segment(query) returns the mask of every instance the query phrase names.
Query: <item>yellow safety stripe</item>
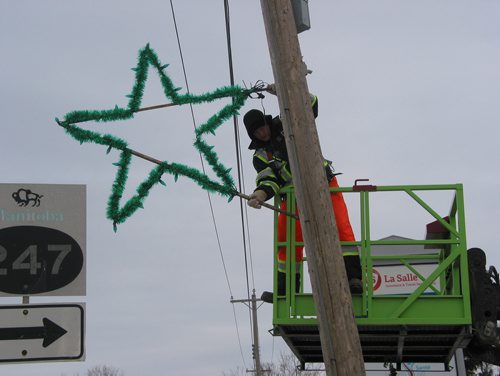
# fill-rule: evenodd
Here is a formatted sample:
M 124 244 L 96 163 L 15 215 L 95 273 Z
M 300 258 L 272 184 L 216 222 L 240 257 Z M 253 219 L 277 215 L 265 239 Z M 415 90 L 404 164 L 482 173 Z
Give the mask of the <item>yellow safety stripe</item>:
M 317 96 L 310 94 L 311 102 L 311 107 L 312 107 L 316 104 L 317 100 Z
M 254 157 L 256 157 L 262 161 L 267 164 L 268 162 L 267 153 L 262 149 L 257 149 L 255 153 L 254 152 Z
M 258 173 L 257 176 L 256 181 L 258 181 L 266 177 L 271 176 L 276 177 L 274 173 L 274 172 L 271 167 L 268 167 Z
M 283 182 L 282 187 L 282 188 L 293 185 L 293 181 L 291 175 L 287 174 L 281 174 L 281 178 Z
M 290 171 L 288 169 L 288 165 L 283 167 L 280 171 L 281 176 L 283 180 L 283 181 L 288 182 L 292 182 L 292 175 Z
M 280 189 L 278 184 L 274 182 L 270 181 L 266 181 L 256 184 L 259 186 L 269 186 L 273 191 L 276 194 L 279 190 Z
M 342 252 L 342 255 L 345 256 L 359 256 L 359 253 L 357 252 Z
M 345 246 L 341 246 L 342 255 L 345 256 L 359 256 L 359 251 L 357 246 L 349 245 L 343 245 Z

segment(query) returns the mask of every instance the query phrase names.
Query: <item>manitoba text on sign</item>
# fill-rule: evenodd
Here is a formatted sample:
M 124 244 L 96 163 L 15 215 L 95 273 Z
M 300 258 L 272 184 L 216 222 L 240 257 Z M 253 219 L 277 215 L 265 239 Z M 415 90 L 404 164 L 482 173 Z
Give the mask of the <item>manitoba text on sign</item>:
M 59 360 L 84 360 L 85 355 L 84 348 L 84 303 L 73 304 L 0 306 L 0 362 L 54 361 Z
M 40 184 L 0 184 L 0 296 L 25 295 L 44 295 L 77 296 L 86 295 L 86 187 L 82 185 Z

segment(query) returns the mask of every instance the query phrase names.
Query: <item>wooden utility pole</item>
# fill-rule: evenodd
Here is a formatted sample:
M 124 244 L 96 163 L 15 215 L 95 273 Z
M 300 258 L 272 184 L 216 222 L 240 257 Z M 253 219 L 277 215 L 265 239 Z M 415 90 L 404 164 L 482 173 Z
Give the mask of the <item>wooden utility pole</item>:
M 237 300 L 231 299 L 231 303 L 243 303 L 247 305 L 247 303 L 251 303 L 251 307 L 250 305 L 252 316 L 252 325 L 253 347 L 253 354 L 255 369 L 253 370 L 247 370 L 246 369 L 247 373 L 254 372 L 256 376 L 262 376 L 265 372 L 269 372 L 269 370 L 263 370 L 261 366 L 260 357 L 260 347 L 258 327 L 257 309 L 258 311 L 257 302 L 261 299 L 257 299 L 255 293 L 255 288 L 252 293 L 251 299 L 247 299 Z
M 322 155 L 313 115 L 305 74 L 305 67 L 303 63 L 290 0 L 261 0 L 261 4 L 277 92 L 279 104 L 293 180 L 308 259 L 308 265 L 314 299 L 319 320 L 321 344 L 326 371 L 329 376 L 365 376 L 364 363 L 357 328 L 354 318 L 351 299 L 337 228 L 333 214 L 328 186 L 326 181 Z

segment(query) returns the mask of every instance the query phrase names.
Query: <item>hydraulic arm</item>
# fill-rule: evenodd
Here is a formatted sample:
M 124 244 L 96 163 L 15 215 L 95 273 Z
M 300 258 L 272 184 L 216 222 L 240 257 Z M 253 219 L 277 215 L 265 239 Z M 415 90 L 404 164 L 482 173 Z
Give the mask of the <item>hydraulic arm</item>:
M 500 286 L 498 273 L 493 265 L 486 269 L 486 255 L 480 248 L 470 248 L 468 252 L 469 275 L 470 285 L 472 317 L 472 325 L 474 337 L 464 351 L 465 355 L 473 359 L 500 366 L 500 341 L 499 337 L 500 333 L 497 327 L 497 322 L 500 318 Z

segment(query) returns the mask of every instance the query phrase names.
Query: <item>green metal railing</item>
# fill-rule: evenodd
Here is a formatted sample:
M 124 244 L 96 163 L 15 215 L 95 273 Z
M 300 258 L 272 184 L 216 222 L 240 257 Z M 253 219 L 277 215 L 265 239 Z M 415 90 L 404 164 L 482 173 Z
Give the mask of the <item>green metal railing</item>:
M 471 324 L 471 316 L 466 245 L 463 188 L 461 184 L 447 185 L 383 186 L 362 186 L 331 188 L 331 192 L 340 192 L 351 195 L 359 195 L 360 211 L 360 239 L 352 242 L 341 242 L 342 245 L 353 245 L 359 248 L 362 267 L 364 292 L 359 295 L 353 295 L 353 306 L 357 323 L 365 325 L 438 324 Z M 370 225 L 370 198 L 382 192 L 403 192 L 409 200 L 416 203 L 432 216 L 442 228 L 442 238 L 418 240 L 403 239 L 393 240 L 375 240 L 371 238 Z M 277 230 L 277 222 L 278 214 L 275 214 L 274 254 L 276 255 L 279 247 L 285 247 L 287 255 L 286 266 L 286 296 L 278 296 L 275 288 L 273 324 L 299 324 L 310 325 L 317 322 L 315 308 L 312 294 L 303 292 L 303 285 L 300 293 L 295 293 L 295 271 L 297 267 L 295 260 L 295 248 L 304 244 L 295 240 L 295 219 L 287 216 L 287 232 L 286 241 L 278 243 Z M 376 295 L 373 289 L 373 270 L 375 263 L 388 262 L 404 266 L 420 280 L 421 284 L 410 294 Z M 438 213 L 419 195 L 420 191 L 449 191 L 454 194 L 450 211 L 443 216 Z M 373 246 L 383 246 L 388 247 L 409 245 L 430 247 L 437 250 L 435 254 L 385 254 L 372 255 Z M 433 260 L 434 270 L 425 278 L 411 262 Z M 295 212 L 296 207 L 293 189 L 288 188 L 282 191 L 282 195 L 286 195 L 289 211 Z M 277 262 L 275 257 L 274 285 L 277 286 Z M 304 266 L 302 262 L 299 266 L 300 273 L 304 274 Z M 433 285 L 434 281 L 439 281 L 439 288 Z M 387 233 L 391 233 L 391 229 L 387 229 Z

